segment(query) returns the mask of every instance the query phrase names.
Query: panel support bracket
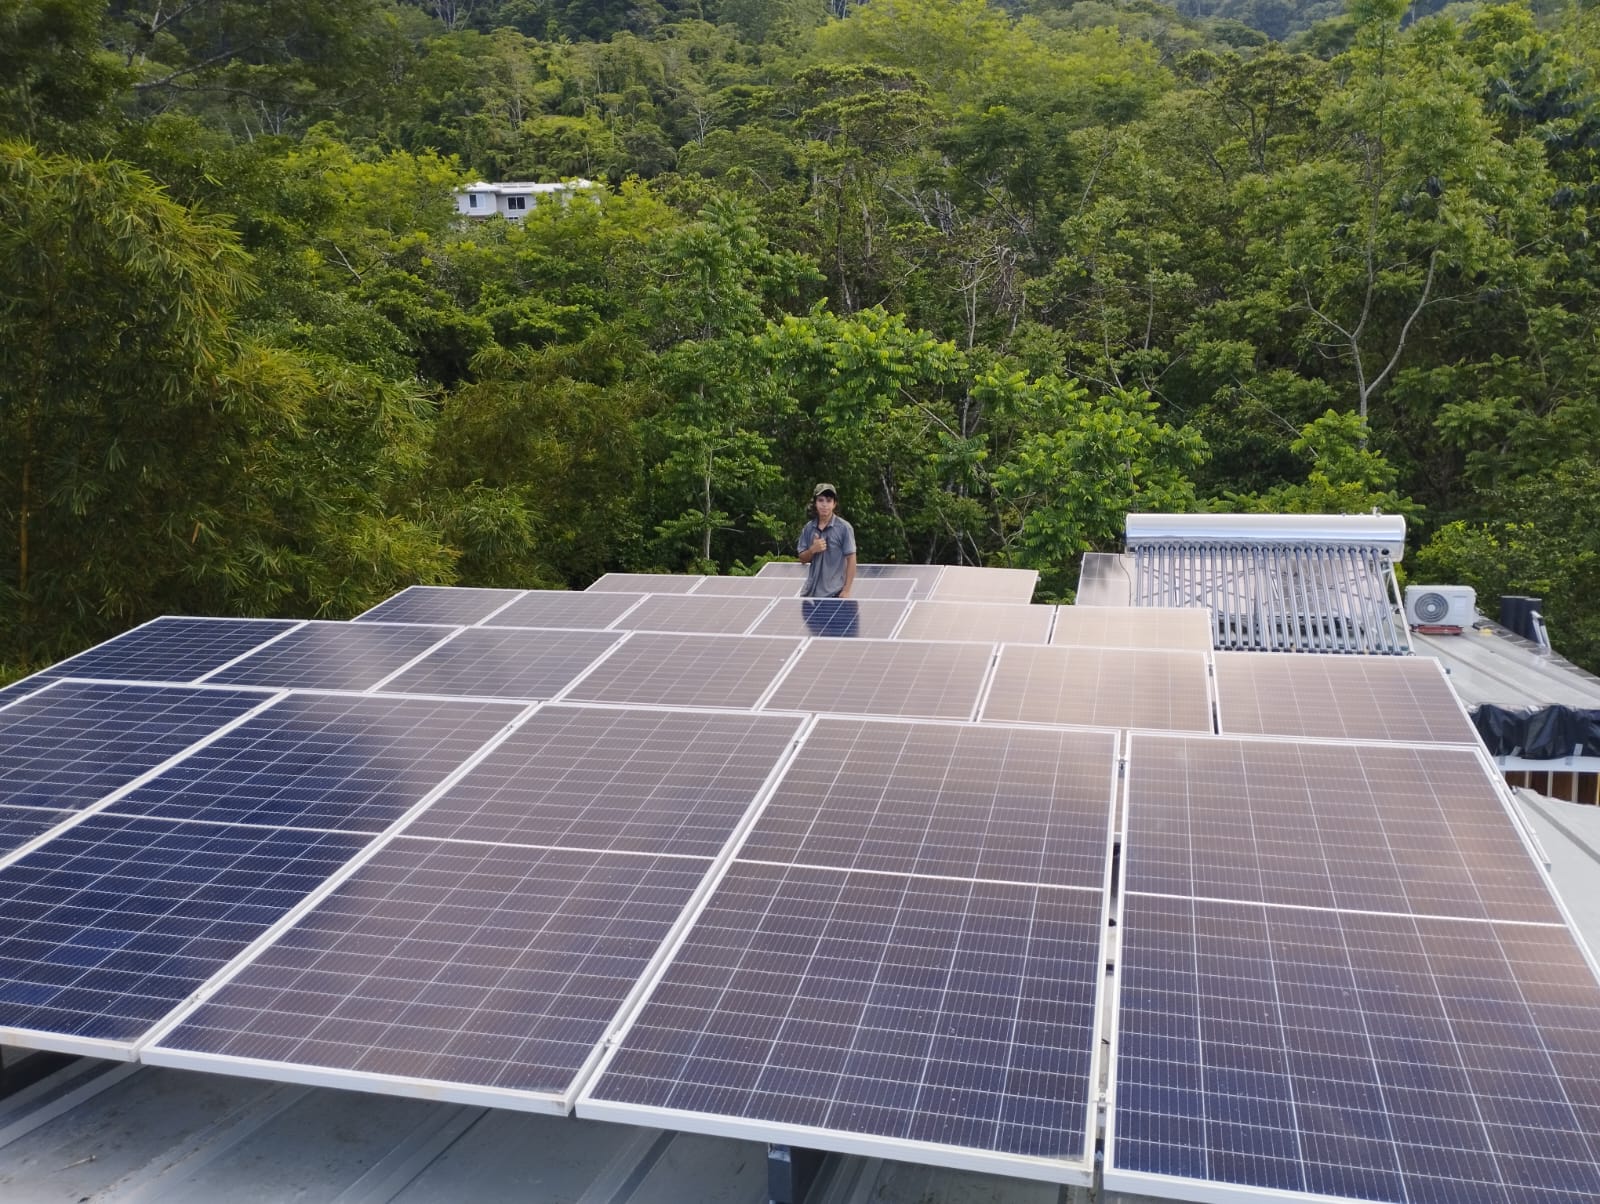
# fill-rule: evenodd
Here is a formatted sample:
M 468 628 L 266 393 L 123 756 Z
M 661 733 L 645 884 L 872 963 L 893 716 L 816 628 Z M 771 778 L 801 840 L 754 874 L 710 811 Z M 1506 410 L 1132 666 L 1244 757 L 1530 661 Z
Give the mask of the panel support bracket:
M 825 1155 L 822 1151 L 769 1143 L 767 1156 L 768 1176 L 768 1193 L 770 1204 L 803 1204 L 821 1168 Z

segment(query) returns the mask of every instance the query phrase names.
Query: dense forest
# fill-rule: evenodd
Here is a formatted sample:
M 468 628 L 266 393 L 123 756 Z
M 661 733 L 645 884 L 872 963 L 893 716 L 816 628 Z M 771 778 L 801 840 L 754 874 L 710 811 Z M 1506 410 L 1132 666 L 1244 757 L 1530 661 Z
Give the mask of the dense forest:
M 1142 0 L 142 0 L 0 0 L 0 667 L 11 677 L 159 613 L 349 616 L 411 582 L 579 588 L 609 569 L 744 571 L 791 548 L 812 481 L 836 481 L 866 558 L 1036 567 L 1043 598 L 1070 599 L 1081 553 L 1116 548 L 1127 510 L 1385 511 L 1409 518 L 1409 577 L 1544 595 L 1558 649 L 1600 665 L 1599 16 L 1583 8 L 1357 0 L 1312 22 L 1277 20 L 1272 0 L 1172 8 Z M 602 186 L 535 206 L 523 222 L 458 218 L 452 191 L 469 181 L 573 179 Z

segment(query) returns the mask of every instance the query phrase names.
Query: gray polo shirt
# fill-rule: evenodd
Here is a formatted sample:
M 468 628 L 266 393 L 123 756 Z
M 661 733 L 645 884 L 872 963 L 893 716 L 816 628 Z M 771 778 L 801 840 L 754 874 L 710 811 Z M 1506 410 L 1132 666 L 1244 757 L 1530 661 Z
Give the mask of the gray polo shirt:
M 819 528 L 815 519 L 807 522 L 797 542 L 797 552 L 804 552 L 819 535 L 826 540 L 826 550 L 809 562 L 806 581 L 800 596 L 811 597 L 835 597 L 845 586 L 846 558 L 856 554 L 856 544 L 853 529 L 847 521 L 835 515 L 826 528 Z

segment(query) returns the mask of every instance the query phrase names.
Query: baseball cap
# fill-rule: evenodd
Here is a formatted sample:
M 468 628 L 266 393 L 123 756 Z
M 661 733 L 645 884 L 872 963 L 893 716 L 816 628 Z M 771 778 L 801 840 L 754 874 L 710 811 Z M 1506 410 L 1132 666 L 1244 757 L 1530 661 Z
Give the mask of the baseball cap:
M 833 484 L 827 483 L 818 483 L 815 487 L 813 493 L 814 499 L 825 494 L 831 494 L 837 497 L 837 489 Z

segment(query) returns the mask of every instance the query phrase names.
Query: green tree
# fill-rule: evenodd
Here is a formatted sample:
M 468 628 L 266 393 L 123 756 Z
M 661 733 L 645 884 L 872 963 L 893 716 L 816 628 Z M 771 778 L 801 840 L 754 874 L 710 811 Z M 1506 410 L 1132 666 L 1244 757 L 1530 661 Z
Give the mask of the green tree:
M 1129 511 L 1186 512 L 1198 508 L 1191 474 L 1203 461 L 1207 450 L 1196 433 L 1159 421 L 1157 404 L 1141 391 L 1117 390 L 1095 399 L 1078 383 L 1047 377 L 1018 384 L 1018 396 L 1011 404 L 1033 410 L 1040 426 L 1019 441 L 1011 457 L 994 469 L 995 490 L 1004 508 L 1011 564 L 1038 569 L 1046 598 L 1069 598 L 1082 552 L 1116 547 Z
M 1592 601 L 1600 592 L 1600 469 L 1588 461 L 1568 461 L 1493 491 L 1481 503 L 1495 517 L 1488 521 L 1460 520 L 1444 525 L 1412 558 L 1410 576 L 1416 580 L 1473 585 L 1482 600 L 1506 594 L 1526 594 L 1544 598 L 1544 613 L 1555 649 L 1592 671 L 1600 670 L 1600 617 Z
M 104 139 L 111 104 L 128 79 L 113 57 L 101 50 L 98 38 L 105 0 L 0 0 L 0 136 L 18 137 L 51 149 L 83 148 Z

